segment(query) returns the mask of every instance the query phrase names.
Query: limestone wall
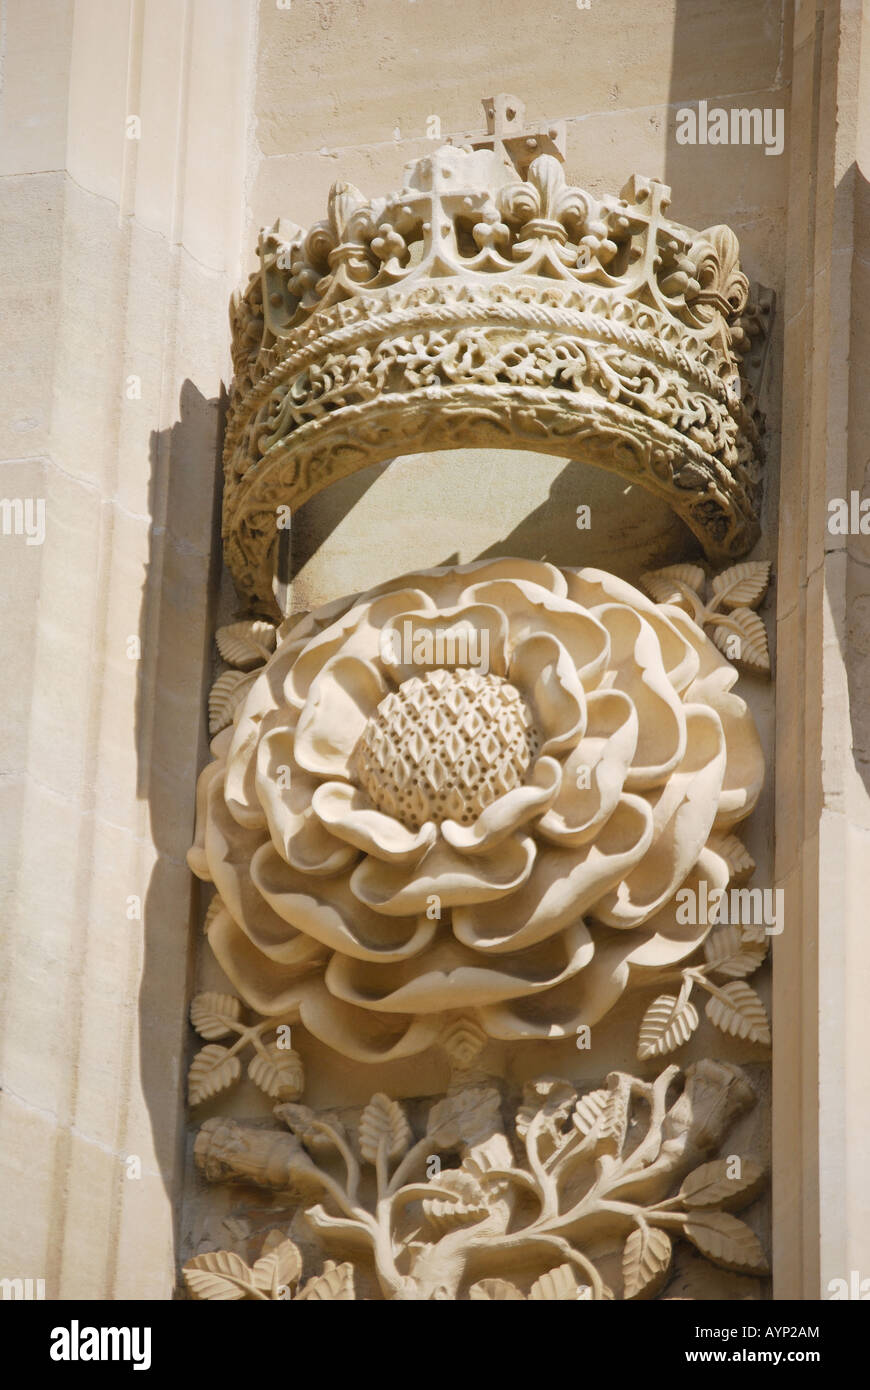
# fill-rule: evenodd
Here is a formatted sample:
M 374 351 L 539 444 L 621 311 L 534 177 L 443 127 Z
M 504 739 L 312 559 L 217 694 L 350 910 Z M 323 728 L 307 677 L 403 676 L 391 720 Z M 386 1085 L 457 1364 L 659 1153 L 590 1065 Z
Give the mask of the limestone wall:
M 173 1209 L 178 1184 L 191 890 L 184 858 L 192 827 L 191 788 L 202 753 L 204 675 L 214 582 L 219 397 L 227 372 L 226 301 L 238 275 L 242 227 L 249 46 L 254 18 L 244 3 L 125 6 L 106 0 L 9 6 L 4 27 L 2 121 L 4 374 L 2 495 L 45 499 L 45 544 L 6 535 L 0 550 L 5 635 L 2 810 L 4 828 L 2 1018 L 3 1274 L 45 1278 L 48 1298 L 167 1298 L 175 1284 Z M 141 139 L 126 138 L 130 115 L 141 119 Z M 141 1177 L 127 1179 L 129 1155 L 141 1160 Z
M 306 227 L 324 215 L 330 185 L 342 178 L 374 197 L 399 186 L 402 166 L 443 140 L 482 133 L 482 97 L 514 91 L 533 122 L 567 122 L 567 179 L 600 196 L 640 171 L 672 186 L 671 216 L 692 228 L 725 223 L 738 234 L 745 273 L 775 292 L 778 306 L 761 402 L 769 424 L 762 538 L 752 557 L 775 561 L 775 582 L 762 611 L 775 647 L 775 684 L 741 683 L 765 745 L 769 780 L 746 835 L 761 881 L 786 887 L 786 924 L 763 995 L 773 1005 L 772 1224 L 762 1206 L 754 1226 L 772 1252 L 774 1297 L 822 1297 L 830 1280 L 870 1266 L 864 1183 L 868 1160 L 867 957 L 861 856 L 870 819 L 865 772 L 866 537 L 829 534 L 826 503 L 866 484 L 868 6 L 858 0 L 593 0 L 587 9 L 569 0 L 291 0 L 141 0 L 10 0 L 2 33 L 0 297 L 5 324 L 0 421 L 3 498 L 44 502 L 44 542 L 0 536 L 4 636 L 2 752 L 2 967 L 0 971 L 0 1277 L 45 1277 L 48 1298 L 170 1298 L 181 1257 L 218 1242 L 230 1199 L 205 1196 L 193 1169 L 183 1078 L 194 1048 L 186 1014 L 193 991 L 222 986 L 198 936 L 204 903 L 184 861 L 193 834 L 195 777 L 207 758 L 206 694 L 216 667 L 212 632 L 240 611 L 220 558 L 220 448 L 230 368 L 227 300 L 254 266 L 258 229 L 281 216 Z M 294 523 L 288 611 L 301 610 L 416 568 L 505 553 L 566 565 L 597 564 L 635 582 L 643 570 L 699 555 L 698 544 L 664 504 L 614 476 L 541 454 L 460 450 L 379 464 L 312 498 Z M 784 111 L 785 147 L 679 144 L 678 111 L 704 102 Z M 307 1044 L 316 1104 L 362 1105 L 367 1087 L 319 1044 Z M 763 1099 L 750 1140 L 763 1149 L 767 1123 L 767 1050 L 719 1037 L 716 1055 L 748 1065 Z M 390 1093 L 420 1097 L 444 1085 L 437 1066 L 408 1059 L 383 1072 Z M 634 1037 L 620 1015 L 602 1036 L 608 1068 L 631 1065 Z M 229 1114 L 268 1116 L 250 1087 L 237 1093 Z M 512 1080 L 551 1068 L 537 1043 Z M 710 1054 L 709 1038 L 699 1033 L 684 1059 Z M 593 508 L 588 535 L 574 524 L 580 502 Z M 594 1078 L 567 1043 L 559 1060 Z M 744 1296 L 733 1279 L 713 1296 Z

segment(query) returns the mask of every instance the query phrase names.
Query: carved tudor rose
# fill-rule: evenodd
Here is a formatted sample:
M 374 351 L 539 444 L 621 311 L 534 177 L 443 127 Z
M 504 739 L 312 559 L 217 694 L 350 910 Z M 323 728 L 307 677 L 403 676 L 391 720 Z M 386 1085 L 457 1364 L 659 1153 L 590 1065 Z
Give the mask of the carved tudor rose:
M 221 895 L 208 925 L 210 946 L 244 1001 L 261 1015 L 297 1018 L 322 1041 L 349 1057 L 369 1061 L 412 1054 L 431 1046 L 453 1014 L 470 1015 L 489 1037 L 516 1040 L 565 1036 L 604 1017 L 635 976 L 648 983 L 692 954 L 711 930 L 710 921 L 680 922 L 677 892 L 700 881 L 725 889 L 731 872 L 724 837 L 754 806 L 764 777 L 759 739 L 745 703 L 731 691 L 738 673 L 677 603 L 655 604 L 627 583 L 598 570 L 562 571 L 544 563 L 505 559 L 413 574 L 285 625 L 268 663 L 249 683 L 232 725 L 214 740 L 215 761 L 201 774 L 197 839 L 189 863 Z
M 509 557 L 405 575 L 276 626 L 259 615 L 218 629 L 217 645 L 228 666 L 210 693 L 213 760 L 200 775 L 191 869 L 216 889 L 205 919 L 208 942 L 235 993 L 198 993 L 190 1020 L 204 1042 L 190 1066 L 190 1101 L 210 1101 L 239 1079 L 245 1052 L 250 1080 L 274 1101 L 282 1130 L 213 1116 L 196 1137 L 195 1163 L 205 1181 L 253 1184 L 268 1192 L 270 1231 L 239 1223 L 235 1249 L 200 1248 L 183 1270 L 194 1299 L 647 1299 L 665 1291 L 679 1239 L 726 1270 L 757 1277 L 767 1266 L 754 1230 L 730 1214 L 760 1192 L 764 1170 L 749 1156 L 719 1154 L 722 1139 L 756 1099 L 741 1068 L 709 1059 L 639 1078 L 603 1065 L 593 1088 L 546 1075 L 519 1090 L 486 1069 L 486 1044 L 567 1039 L 604 1019 L 631 986 L 656 993 L 635 1018 L 641 1063 L 680 1049 L 700 1024 L 691 990 L 706 990 L 710 1022 L 740 1041 L 770 1041 L 764 1005 L 745 980 L 766 955 L 765 929 L 680 908 L 745 883 L 755 867 L 733 830 L 757 803 L 765 766 L 748 705 L 734 692 L 738 669 L 770 670 L 759 605 L 770 575 L 766 562 L 739 563 L 711 580 L 693 563 L 643 575 L 647 596 L 611 573 Z M 666 498 L 718 560 L 745 554 L 756 536 L 760 481 L 759 421 L 741 357 L 764 337 L 764 300 L 751 304 L 734 234 L 724 226 L 697 233 L 668 219 L 665 185 L 635 177 L 619 197 L 596 198 L 564 179 L 562 128 L 525 131 L 520 102 L 502 96 L 488 104 L 489 135 L 408 165 L 400 192 L 371 201 L 347 183 L 332 189 L 327 219 L 307 232 L 280 223 L 260 240 L 261 269 L 232 307 L 235 378 L 225 449 L 224 555 L 252 614 L 271 614 L 278 508 L 293 509 L 337 477 L 400 453 L 481 444 L 549 451 L 613 469 Z M 448 1093 L 400 1102 L 378 1088 L 364 1107 L 318 1112 L 304 1104 L 302 1059 L 281 1040 L 287 1024 L 300 1026 L 344 1058 L 369 1067 L 441 1048 L 452 1064 Z

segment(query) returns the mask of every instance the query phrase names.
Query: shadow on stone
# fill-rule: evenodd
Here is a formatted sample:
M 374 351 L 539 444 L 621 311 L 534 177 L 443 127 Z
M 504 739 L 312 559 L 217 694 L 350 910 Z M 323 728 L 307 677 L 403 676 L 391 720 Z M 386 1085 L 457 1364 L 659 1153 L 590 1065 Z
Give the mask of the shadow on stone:
M 148 562 L 140 618 L 140 659 L 136 709 L 137 793 L 148 804 L 152 839 L 156 851 L 143 908 L 144 950 L 139 999 L 139 1061 L 142 1089 L 148 1106 L 156 1162 L 167 1193 L 177 1209 L 183 1181 L 185 1076 L 190 1043 L 187 1014 L 198 914 L 198 886 L 184 860 L 193 835 L 196 777 L 208 754 L 206 698 L 212 664 L 212 640 L 220 561 L 221 440 L 226 399 L 206 399 L 189 379 L 181 386 L 178 421 L 169 429 L 151 434 L 149 512 L 152 519 Z

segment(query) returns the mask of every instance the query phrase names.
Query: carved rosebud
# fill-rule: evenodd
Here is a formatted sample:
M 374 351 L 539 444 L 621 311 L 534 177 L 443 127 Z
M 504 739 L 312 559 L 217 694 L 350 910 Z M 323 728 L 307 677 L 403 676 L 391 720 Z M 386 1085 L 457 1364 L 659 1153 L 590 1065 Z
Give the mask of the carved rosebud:
M 753 1106 L 757 1097 L 741 1069 L 734 1065 L 705 1059 L 687 1067 L 684 1091 L 667 1113 L 662 1126 L 662 1151 L 689 1163 L 718 1147 L 722 1139 L 737 1118 Z
M 317 1171 L 296 1137 L 285 1131 L 247 1128 L 232 1120 L 213 1118 L 202 1126 L 195 1141 L 194 1154 L 196 1166 L 209 1182 L 233 1181 L 255 1183 L 260 1186 L 277 1190 L 284 1190 L 305 1182 Z

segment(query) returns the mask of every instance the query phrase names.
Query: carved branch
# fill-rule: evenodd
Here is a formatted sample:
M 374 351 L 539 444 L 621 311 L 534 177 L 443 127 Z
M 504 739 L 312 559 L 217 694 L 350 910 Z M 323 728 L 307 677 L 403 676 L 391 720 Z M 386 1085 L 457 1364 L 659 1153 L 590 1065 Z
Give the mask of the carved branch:
M 490 1125 L 465 1139 L 459 1131 L 476 1107 L 466 1105 L 462 1091 L 433 1107 L 432 1132 L 409 1147 L 404 1114 L 398 1104 L 376 1096 L 363 1113 L 359 1134 L 362 1157 L 374 1170 L 378 1190 L 373 1213 L 351 1201 L 342 1185 L 318 1168 L 311 1175 L 344 1214 L 336 1217 L 318 1205 L 307 1212 L 312 1225 L 329 1241 L 350 1250 L 362 1241 L 372 1252 L 382 1295 L 389 1299 L 457 1297 L 482 1267 L 492 1268 L 494 1257 L 510 1265 L 549 1250 L 585 1275 L 595 1300 L 612 1296 L 585 1245 L 604 1230 L 636 1232 L 626 1240 L 626 1297 L 647 1296 L 662 1286 L 670 1256 L 669 1230 L 693 1242 L 704 1254 L 728 1267 L 759 1273 L 765 1268 L 762 1252 L 750 1229 L 729 1214 L 734 1208 L 755 1198 L 762 1174 L 754 1163 L 733 1175 L 725 1159 L 697 1168 L 698 1160 L 715 1149 L 734 1120 L 755 1098 L 738 1069 L 707 1061 L 690 1067 L 676 1099 L 667 1104 L 680 1072 L 671 1065 L 650 1083 L 618 1072 L 608 1077 L 609 1101 L 581 1097 L 584 1120 L 597 1116 L 578 1146 L 576 1128 L 564 1134 L 572 1091 L 566 1083 L 538 1082 L 527 1093 L 521 1125 L 526 1168 L 490 1163 L 487 1154 L 508 1153 L 504 1135 Z M 396 1174 L 417 1167 L 424 1143 L 430 1147 L 436 1135 L 454 1136 L 463 1162 L 430 1182 L 396 1185 Z M 257 1130 L 246 1134 L 247 1151 L 264 1144 L 272 1160 L 258 1171 L 250 1156 L 241 1161 L 238 1175 L 277 1186 L 274 1135 Z M 581 1147 L 587 1160 L 596 1157 L 594 1175 L 569 1206 L 563 1207 L 565 1186 Z M 536 1193 L 540 1211 L 516 1230 L 510 1228 L 514 1207 L 504 1193 L 514 1188 Z M 317 1134 L 327 1134 L 338 1150 L 350 1148 L 332 1126 L 292 1115 L 301 1107 L 284 1107 L 314 1143 Z M 637 1100 L 647 1109 L 646 1132 L 640 1143 L 627 1152 L 628 1112 Z M 398 1233 L 398 1221 L 407 1208 L 419 1202 L 425 1221 L 412 1246 Z M 300 1179 L 300 1159 L 295 1150 L 289 1151 L 284 1174 Z M 563 1162 L 540 1159 L 545 1133 Z M 237 1137 L 229 1145 L 225 1161 L 231 1170 L 241 1145 Z M 559 1278 L 554 1281 L 555 1296 L 568 1297 Z M 664 1193 L 682 1179 L 683 1187 L 669 1197 Z M 391 1180 L 388 1165 L 399 1158 Z M 475 1297 L 489 1296 L 477 1284 Z M 480 1085 L 467 1088 L 479 1099 Z

